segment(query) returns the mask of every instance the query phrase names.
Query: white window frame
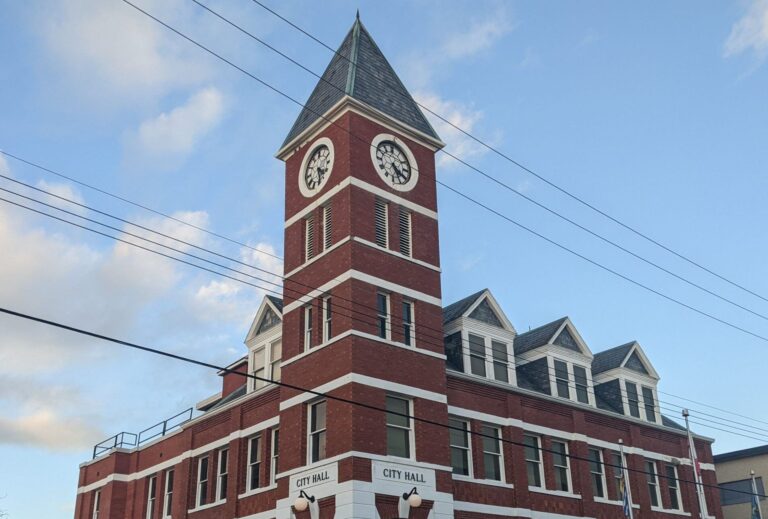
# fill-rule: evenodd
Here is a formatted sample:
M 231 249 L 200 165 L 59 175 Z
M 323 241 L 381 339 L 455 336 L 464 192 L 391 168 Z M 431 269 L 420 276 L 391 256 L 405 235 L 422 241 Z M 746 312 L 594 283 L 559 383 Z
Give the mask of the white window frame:
M 391 340 L 391 300 L 389 292 L 377 291 L 376 295 L 377 325 L 377 336 L 387 340 Z M 385 307 L 386 315 L 381 315 L 379 307 L 379 298 L 384 296 L 385 302 Z M 380 331 L 381 331 L 382 318 L 384 319 L 385 337 L 381 337 Z
M 464 438 L 466 442 L 466 447 L 459 445 L 455 445 L 449 440 L 449 450 L 458 449 L 466 452 L 467 462 L 467 474 L 460 474 L 453 472 L 455 476 L 473 477 L 472 443 L 470 434 L 471 428 L 471 424 L 469 420 L 460 417 L 450 416 L 449 419 L 449 425 L 451 422 L 463 424 L 464 430 Z M 451 429 L 452 432 L 455 429 Z
M 643 384 L 639 388 L 639 397 L 641 398 L 642 404 L 643 413 L 647 422 L 652 423 L 659 423 L 659 414 L 656 409 L 657 403 L 656 405 L 655 391 L 653 387 Z M 653 420 L 651 420 L 648 414 L 648 409 L 649 405 L 646 401 L 645 389 L 651 391 L 651 397 L 653 401 L 651 406 L 653 411 Z
M 598 475 L 602 485 L 602 496 L 598 495 L 594 492 L 594 488 L 592 488 L 593 493 L 593 497 L 600 499 L 608 499 L 608 491 L 606 473 L 606 467 L 604 461 L 604 456 L 603 451 L 601 448 L 593 446 L 588 446 L 588 451 L 590 478 L 590 486 L 591 486 L 596 475 Z M 591 464 L 596 462 L 591 457 L 591 452 L 593 451 L 598 453 L 598 460 L 596 461 L 600 468 L 600 472 L 596 472 L 592 469 Z
M 304 306 L 303 314 L 304 324 L 303 322 L 304 344 L 304 351 L 309 351 L 312 346 L 313 320 L 314 308 L 310 303 L 309 305 Z
M 386 413 L 385 416 L 385 424 L 386 428 L 394 428 L 408 430 L 408 457 L 404 457 L 386 454 L 397 459 L 415 459 L 415 442 L 414 421 L 411 417 L 413 414 L 413 401 L 411 398 L 397 394 L 387 394 L 386 397 L 390 397 L 394 399 L 398 399 L 406 402 L 406 412 L 409 416 L 408 421 L 408 426 L 404 427 L 396 424 L 389 424 L 386 420 Z
M 510 360 L 511 356 L 510 351 L 510 342 L 499 340 L 492 337 L 486 337 L 486 342 L 490 344 L 490 353 L 489 357 L 490 367 L 490 371 L 488 372 L 489 378 L 498 382 L 507 383 L 512 383 L 512 379 L 510 375 Z M 506 361 L 497 360 L 495 356 L 494 343 L 502 345 L 505 347 L 506 357 Z M 505 367 L 507 381 L 498 379 L 496 375 L 496 366 L 497 364 L 506 366 Z
M 642 419 L 643 407 L 642 396 L 640 390 L 639 391 L 640 385 L 636 381 L 624 379 L 623 382 L 625 393 L 625 399 L 627 404 L 627 408 L 628 416 L 633 418 Z M 631 409 L 632 405 L 631 402 L 635 402 L 635 400 L 631 400 L 630 397 L 628 387 L 629 383 L 630 384 L 634 385 L 637 398 L 636 402 L 637 404 L 637 416 L 633 415 Z
M 307 434 L 308 438 L 307 445 L 308 451 L 307 455 L 308 463 L 316 463 L 327 459 L 327 429 L 328 409 L 327 400 L 319 400 L 309 404 L 307 408 L 308 415 L 307 420 Z M 322 403 L 325 403 L 325 427 L 322 429 L 312 430 L 312 413 L 315 408 Z M 313 454 L 315 438 L 321 434 L 324 434 L 326 441 L 326 452 L 324 456 L 320 457 L 316 460 L 313 460 Z
M 592 402 L 590 382 L 589 368 L 580 364 L 571 363 L 569 367 L 573 381 L 573 387 L 574 391 L 573 398 L 576 402 L 587 405 L 591 405 Z M 579 388 L 583 384 L 577 384 L 576 369 L 577 368 L 584 370 L 584 379 L 585 383 L 583 385 L 586 396 L 587 402 L 582 402 L 579 398 Z
M 322 243 L 322 247 L 323 251 L 327 251 L 332 245 L 332 210 L 330 202 L 322 207 L 323 234 Z
M 488 354 L 486 340 L 485 336 L 475 332 L 469 331 L 467 335 L 467 344 L 469 360 L 467 369 L 469 374 L 484 378 L 488 378 L 489 371 L 488 362 Z M 480 358 L 478 353 L 472 350 L 473 343 L 472 342 L 472 337 L 476 337 L 482 340 L 482 363 L 484 374 L 474 373 L 472 366 L 472 358 Z
M 664 464 L 665 471 L 665 475 L 667 480 L 667 489 L 670 493 L 674 489 L 678 506 L 669 508 L 672 510 L 683 511 L 683 505 L 681 492 L 680 485 L 679 474 L 677 468 L 674 464 Z M 674 476 L 674 487 L 671 485 L 672 481 L 670 481 L 671 476 L 669 476 L 667 470 L 671 468 Z M 671 500 L 671 494 L 670 497 L 670 506 L 672 505 Z
M 572 378 L 569 367 L 569 362 L 553 356 L 552 360 L 553 374 L 555 383 L 554 390 L 554 396 L 572 401 L 571 394 L 571 380 Z M 564 379 L 558 375 L 558 370 L 557 365 L 559 362 L 565 366 L 565 374 L 566 378 Z M 566 396 L 560 395 L 560 388 L 563 381 L 565 382 L 565 389 L 567 394 Z
M 644 460 L 644 464 L 646 479 L 646 483 L 649 493 L 649 499 L 652 508 L 656 508 L 657 509 L 662 507 L 663 503 L 660 491 L 658 468 L 657 462 L 646 458 Z M 653 500 L 651 494 L 651 486 L 653 486 L 657 504 L 653 505 Z M 653 481 L 649 480 L 651 475 L 653 475 Z M 651 472 L 650 467 L 653 467 Z
M 92 519 L 99 519 L 100 512 L 101 494 L 101 489 L 99 489 L 94 492 L 93 497 L 93 502 Z
M 279 460 L 279 428 L 273 428 L 271 432 L 271 436 L 270 449 L 271 453 L 270 462 L 270 484 L 276 484 L 277 465 Z
M 247 465 L 246 472 L 246 491 L 252 491 L 261 487 L 261 475 L 260 471 L 262 462 L 262 454 L 263 438 L 261 433 L 255 435 L 248 437 L 247 451 L 247 457 L 246 461 Z M 256 472 L 257 478 L 256 487 L 252 486 L 252 479 L 254 471 Z M 253 462 L 253 447 L 254 441 L 256 444 L 256 460 Z
M 333 301 L 331 295 L 325 295 L 321 301 L 322 306 L 323 326 L 322 330 L 323 332 L 323 343 L 330 341 L 333 336 Z
M 217 461 L 216 496 L 215 502 L 220 503 L 226 501 L 226 492 L 228 491 L 229 481 L 228 475 L 229 469 L 229 448 L 223 448 L 218 450 Z M 227 486 L 226 487 L 223 497 L 222 494 L 222 486 Z
M 149 477 L 147 487 L 147 496 L 146 513 L 145 515 L 146 519 L 153 519 L 155 514 L 155 510 L 157 499 L 157 475 L 153 475 Z
M 565 440 L 555 438 L 550 441 L 550 448 L 552 456 L 551 460 L 553 471 L 556 473 L 558 469 L 565 469 L 567 489 L 558 488 L 554 490 L 570 493 L 573 493 L 573 487 L 570 461 L 569 443 Z M 554 451 L 554 443 L 560 444 L 564 446 L 564 451 L 563 455 L 565 465 L 557 465 L 555 459 L 556 454 Z
M 543 466 L 542 445 L 541 436 L 534 434 L 524 433 L 524 444 L 525 442 L 525 438 L 528 437 L 535 439 L 536 443 L 535 447 L 538 459 L 535 460 L 528 458 L 525 452 L 527 445 L 524 445 L 524 457 L 526 465 L 526 478 L 528 478 L 528 464 L 536 464 L 540 486 L 533 485 L 528 481 L 529 488 L 546 488 L 546 483 L 544 475 Z
M 274 340 L 269 343 L 269 368 L 270 376 L 269 378 L 277 382 L 281 381 L 282 375 L 281 369 L 282 361 L 282 337 Z M 280 349 L 280 359 L 275 359 L 275 354 L 274 350 L 278 345 Z M 280 371 L 280 375 L 276 375 L 276 371 Z
M 275 362 L 282 364 L 282 352 L 281 357 L 278 361 L 273 359 L 273 346 L 282 342 L 282 337 L 278 336 L 272 340 L 261 343 L 251 351 L 249 365 L 251 369 L 251 375 L 269 379 L 275 380 L 274 375 Z M 272 384 L 264 381 L 251 378 L 249 382 L 252 392 Z M 263 351 L 264 364 L 256 367 L 256 356 Z
M 173 489 L 173 485 L 175 477 L 174 469 L 169 469 L 165 471 L 164 495 L 163 500 L 163 518 L 167 519 L 172 517 Z
M 414 301 L 407 299 L 402 299 L 401 305 L 403 317 L 405 316 L 405 305 L 409 305 L 409 322 L 406 324 L 405 320 L 403 320 L 403 342 L 406 346 L 415 347 L 415 305 Z M 406 325 L 408 329 L 406 334 Z
M 622 401 L 626 411 L 626 416 L 651 423 L 659 424 L 661 419 L 657 390 L 653 381 L 638 377 L 622 377 L 621 381 Z M 636 387 L 637 393 L 638 416 L 632 415 L 630 410 L 628 384 L 632 384 Z M 650 389 L 653 399 L 653 405 L 655 421 L 649 421 L 643 389 Z
M 208 490 L 208 485 L 209 481 L 208 477 L 208 473 L 210 469 L 210 457 L 208 455 L 198 458 L 197 469 L 197 479 L 196 486 L 195 503 L 198 508 L 207 504 Z M 203 464 L 203 460 L 205 460 L 206 469 L 204 475 L 202 470 Z M 201 492 L 201 488 L 205 483 L 205 492 Z M 205 475 L 205 479 L 200 479 Z
M 482 438 L 482 444 L 483 464 L 484 472 L 483 477 L 490 480 L 503 482 L 506 480 L 504 463 L 503 440 L 503 431 L 501 427 L 491 424 L 483 423 L 481 426 L 481 433 L 486 429 L 496 430 L 498 436 L 496 440 L 499 452 L 497 453 L 485 450 L 485 440 L 487 439 L 484 435 Z M 499 467 L 499 479 L 497 480 L 487 477 L 488 471 L 486 461 L 486 456 L 498 457 Z

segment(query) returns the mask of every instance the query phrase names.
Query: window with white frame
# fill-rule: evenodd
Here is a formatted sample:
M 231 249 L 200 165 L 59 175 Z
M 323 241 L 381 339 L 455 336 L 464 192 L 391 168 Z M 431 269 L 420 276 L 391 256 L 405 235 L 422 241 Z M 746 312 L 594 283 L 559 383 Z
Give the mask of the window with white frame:
M 408 346 L 413 345 L 415 340 L 414 319 L 414 303 L 410 301 L 402 301 L 403 340 L 404 344 Z
M 482 425 L 481 430 L 482 435 L 483 457 L 484 471 L 485 479 L 503 481 L 503 457 L 501 443 L 501 428 L 488 425 Z
M 253 379 L 252 380 L 253 388 L 258 389 L 267 385 L 265 380 L 266 376 L 266 354 L 267 350 L 266 346 L 261 346 L 253 351 L 251 361 Z
M 667 464 L 665 467 L 668 491 L 670 504 L 670 508 L 676 510 L 681 510 L 681 498 L 680 487 L 678 478 L 677 469 L 674 465 Z
M 314 253 L 315 232 L 314 217 L 310 216 L 304 219 L 305 253 L 305 262 L 313 258 L 315 254 Z
M 327 250 L 331 247 L 332 243 L 332 212 L 330 203 L 322 207 L 323 227 L 323 250 Z
M 198 471 L 197 475 L 196 498 L 195 502 L 198 507 L 204 505 L 208 502 L 208 487 L 209 457 L 207 456 L 198 459 Z
M 270 343 L 270 375 L 272 380 L 277 381 L 281 381 L 281 370 L 282 348 L 282 340 L 278 340 Z
M 567 363 L 560 360 L 554 359 L 554 367 L 556 388 L 557 396 L 568 399 L 570 399 L 570 393 L 569 380 L 568 367 Z
M 655 401 L 653 391 L 650 387 L 643 386 L 642 389 L 643 402 L 645 410 L 646 418 L 649 422 L 656 422 Z
M 175 470 L 171 469 L 165 472 L 165 483 L 163 505 L 163 519 L 172 518 L 173 500 L 174 472 Z
M 267 378 L 278 382 L 281 378 L 282 342 L 280 338 L 272 342 L 262 345 L 254 349 L 251 355 L 251 372 L 253 376 L 258 378 L 252 379 L 253 390 L 258 389 L 267 385 Z
M 146 516 L 145 514 L 146 519 L 153 519 L 155 514 L 155 510 L 157 497 L 157 476 L 152 475 L 148 481 L 147 495 Z
M 100 515 L 101 490 L 96 490 L 93 495 L 93 508 L 92 519 L 99 519 Z
M 509 372 L 508 357 L 507 344 L 496 340 L 492 340 L 491 343 L 493 366 L 494 379 L 498 381 L 509 382 Z
M 468 337 L 469 341 L 470 369 L 472 374 L 484 377 L 486 377 L 486 372 L 485 341 L 484 337 L 469 333 Z
M 408 257 L 412 256 L 412 213 L 404 208 L 400 206 L 399 217 L 399 245 L 400 253 Z
M 528 435 L 524 435 L 524 449 L 528 481 L 528 485 L 531 487 L 542 487 L 542 467 L 541 462 L 540 439 L 538 436 Z
M 412 428 L 412 421 L 410 417 L 411 401 L 407 399 L 389 395 L 386 398 L 386 421 L 387 453 L 388 455 L 406 458 L 411 458 L 412 454 L 411 442 Z
M 246 472 L 247 486 L 247 490 L 250 491 L 254 490 L 260 487 L 260 477 L 262 457 L 262 436 L 259 434 L 249 438 L 248 443 L 248 463 Z
M 574 382 L 577 401 L 588 405 L 590 401 L 589 396 L 589 390 L 587 372 L 585 368 L 581 366 L 573 365 Z
M 306 305 L 303 312 L 304 346 L 305 351 L 308 351 L 312 346 L 313 318 L 313 309 L 311 305 Z
M 229 453 L 228 449 L 221 449 L 218 453 L 218 462 L 216 494 L 216 500 L 221 501 L 225 500 L 227 495 L 228 479 L 228 463 L 229 459 L 228 454 Z
M 377 333 L 380 338 L 389 339 L 391 327 L 390 322 L 390 315 L 389 311 L 390 299 L 389 295 L 381 292 L 377 292 Z
M 322 299 L 323 323 L 323 342 L 327 342 L 331 339 L 333 335 L 332 324 L 333 310 L 332 305 L 332 299 L 329 294 Z
M 469 436 L 469 423 L 463 420 L 452 418 L 449 421 L 450 453 L 451 451 L 451 464 L 454 474 L 460 475 L 469 476 L 471 471 L 471 454 Z
M 659 507 L 661 502 L 660 497 L 658 476 L 656 463 L 652 461 L 646 460 L 645 463 L 645 470 L 648 490 L 652 507 Z
M 309 454 L 311 463 L 317 462 L 326 458 L 326 420 L 327 402 L 325 400 L 309 405 Z
M 276 484 L 276 476 L 278 473 L 279 449 L 279 429 L 275 427 L 272 431 L 271 446 L 271 456 L 270 465 L 271 477 L 270 479 L 272 484 Z
M 571 491 L 569 462 L 568 449 L 567 443 L 560 441 L 552 441 L 551 445 L 552 453 L 552 461 L 554 474 L 555 490 L 567 492 Z
M 375 214 L 375 242 L 378 246 L 388 248 L 389 236 L 389 224 L 388 220 L 389 212 L 389 204 L 385 201 L 379 198 L 377 198 L 375 202 L 375 206 L 374 210 Z
M 597 448 L 589 448 L 588 453 L 590 475 L 593 497 L 606 498 L 606 480 L 603 461 L 603 455 L 601 450 Z
M 639 396 L 637 386 L 636 384 L 628 381 L 625 381 L 626 394 L 630 415 L 637 418 L 640 418 Z

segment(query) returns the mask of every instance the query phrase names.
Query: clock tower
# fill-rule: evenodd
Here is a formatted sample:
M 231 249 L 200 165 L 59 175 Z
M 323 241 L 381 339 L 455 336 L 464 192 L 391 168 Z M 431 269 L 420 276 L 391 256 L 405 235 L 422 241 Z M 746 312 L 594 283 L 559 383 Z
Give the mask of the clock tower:
M 408 414 L 447 424 L 448 419 L 442 314 L 434 154 L 443 144 L 358 17 L 313 91 L 276 156 L 285 162 L 285 270 L 283 324 L 282 380 L 286 383 L 389 410 L 390 414 L 285 388 L 281 388 L 280 419 L 280 485 L 288 485 L 289 500 L 294 500 L 302 489 L 316 497 L 320 517 L 397 517 L 403 494 L 416 486 L 425 503 L 409 512 L 411 517 L 452 517 L 448 430 L 404 417 Z M 321 483 L 309 485 L 314 477 Z

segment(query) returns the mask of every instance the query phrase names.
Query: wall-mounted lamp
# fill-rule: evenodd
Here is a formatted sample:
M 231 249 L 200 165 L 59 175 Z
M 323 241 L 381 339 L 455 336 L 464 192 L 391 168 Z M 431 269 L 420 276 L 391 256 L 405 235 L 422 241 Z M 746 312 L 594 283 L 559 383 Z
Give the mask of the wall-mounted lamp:
M 412 491 L 402 494 L 402 498 L 399 503 L 398 512 L 400 517 L 409 517 L 410 509 L 420 507 L 422 503 L 422 497 L 418 493 L 416 487 L 415 487 L 410 490 Z
M 315 497 L 316 496 L 310 496 L 301 490 L 299 495 L 295 501 L 293 505 L 294 510 L 301 512 L 305 511 L 309 508 L 311 518 L 315 519 L 319 518 L 319 506 Z

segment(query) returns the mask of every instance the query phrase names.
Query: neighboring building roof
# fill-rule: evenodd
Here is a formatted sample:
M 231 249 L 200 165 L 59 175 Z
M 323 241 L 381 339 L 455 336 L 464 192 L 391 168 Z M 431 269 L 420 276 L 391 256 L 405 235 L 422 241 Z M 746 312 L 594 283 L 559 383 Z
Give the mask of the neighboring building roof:
M 662 421 L 662 425 L 679 430 L 684 431 L 686 430 L 686 428 L 680 424 L 673 420 L 662 414 L 661 417 Z
M 352 27 L 324 72 L 286 138 L 281 148 L 285 146 L 315 122 L 346 95 L 351 97 L 439 141 L 438 136 L 398 77 L 393 69 L 361 22 L 358 15 Z
M 234 391 L 225 397 L 215 402 L 198 409 L 204 412 L 209 412 L 219 408 L 236 399 L 246 394 L 247 386 L 245 383 Z
M 592 363 L 592 375 L 613 369 L 621 367 L 623 361 L 636 342 L 633 341 L 610 349 L 595 353 Z
M 518 335 L 515 339 L 514 344 L 514 351 L 516 355 L 529 351 L 544 345 L 548 344 L 550 340 L 557 331 L 568 318 L 563 316 L 562 318 L 529 331 Z
M 450 322 L 462 316 L 477 300 L 488 289 L 483 289 L 452 304 L 444 308 L 443 309 L 443 324 Z
M 713 457 L 715 463 L 719 463 L 741 459 L 764 455 L 768 455 L 768 445 L 763 445 L 761 446 L 715 455 Z
M 267 295 L 267 297 L 276 308 L 282 313 L 283 307 L 283 300 L 280 298 L 271 295 Z

